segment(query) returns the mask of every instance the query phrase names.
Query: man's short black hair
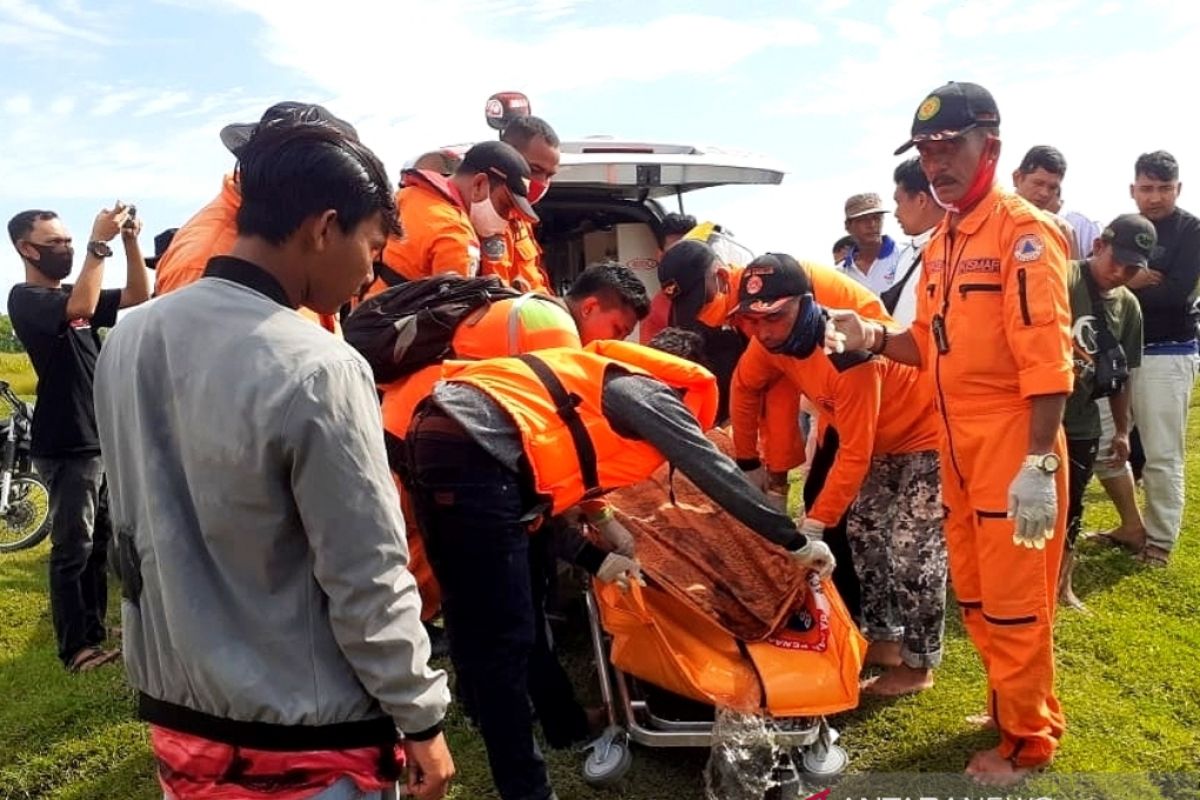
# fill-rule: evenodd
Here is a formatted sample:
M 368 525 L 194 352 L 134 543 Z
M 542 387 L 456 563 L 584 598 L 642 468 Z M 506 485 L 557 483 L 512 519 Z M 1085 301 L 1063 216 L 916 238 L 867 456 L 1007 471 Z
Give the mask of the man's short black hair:
M 1019 172 L 1026 175 L 1030 174 L 1037 170 L 1042 169 L 1051 174 L 1064 177 L 1067 170 L 1067 165 L 1065 157 L 1057 148 L 1046 145 L 1039 145 L 1031 148 L 1025 155 L 1018 168 Z
M 915 157 L 898 164 L 893 174 L 894 183 L 909 195 L 926 194 L 931 194 L 928 179 L 921 166 L 919 157 Z
M 840 250 L 844 248 L 851 247 L 854 245 L 854 241 L 853 237 L 849 235 L 845 235 L 837 240 L 834 245 L 831 252 L 835 254 Z
M 1135 177 L 1142 176 L 1165 182 L 1174 182 L 1178 180 L 1179 174 L 1179 168 L 1178 163 L 1174 156 L 1168 152 L 1163 150 L 1142 154 L 1137 160 L 1135 166 Z
M 591 265 L 580 274 L 572 284 L 566 296 L 570 300 L 578 302 L 588 297 L 596 297 L 604 307 L 609 308 L 619 305 L 627 307 L 633 310 L 638 320 L 644 319 L 649 313 L 650 303 L 644 284 L 629 267 L 610 260 Z
M 707 355 L 705 351 L 703 337 L 697 332 L 677 327 L 667 327 L 662 330 L 648 342 L 648 346 L 677 357 L 682 358 L 707 367 Z
M 523 152 L 535 138 L 542 137 L 550 147 L 559 147 L 560 140 L 554 129 L 542 118 L 530 115 L 516 118 L 506 126 L 501 135 L 500 140 Z
M 674 235 L 681 236 L 685 235 L 697 225 L 697 221 L 694 216 L 676 212 L 672 212 L 665 215 L 662 221 L 662 232 L 663 236 L 667 236 Z
M 347 234 L 369 217 L 381 214 L 392 230 L 397 225 L 394 197 L 383 165 L 371 151 L 340 128 L 330 123 L 313 122 L 305 125 L 271 126 L 257 132 L 239 153 L 238 173 L 242 200 L 236 219 L 239 235 L 258 236 L 275 245 L 283 244 L 309 217 L 331 209 L 336 211 L 338 226 Z
M 14 245 L 20 240 L 31 233 L 36 222 L 46 220 L 50 220 L 58 218 L 57 212 L 46 210 L 26 210 L 15 215 L 8 223 L 8 232 L 11 240 Z

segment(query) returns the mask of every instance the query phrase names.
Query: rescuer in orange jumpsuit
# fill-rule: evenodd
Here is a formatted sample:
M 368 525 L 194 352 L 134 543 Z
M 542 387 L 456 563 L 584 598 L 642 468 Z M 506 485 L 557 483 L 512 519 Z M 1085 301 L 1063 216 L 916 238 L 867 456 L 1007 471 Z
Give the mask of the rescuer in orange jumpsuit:
M 1000 734 L 999 746 L 975 754 L 966 770 L 980 782 L 1009 786 L 1052 760 L 1066 725 L 1054 688 L 1053 626 L 1057 580 L 1065 537 L 1067 481 L 1062 415 L 1073 381 L 1065 238 L 1043 213 L 995 185 L 994 174 L 1000 148 L 998 107 L 986 89 L 971 83 L 950 83 L 935 90 L 919 105 L 905 150 L 915 144 L 936 200 L 949 212 L 927 245 L 917 317 L 910 330 L 895 334 L 852 313 L 835 313 L 830 342 L 850 349 L 871 348 L 904 363 L 920 364 L 935 383 L 935 396 L 943 431 L 941 454 L 951 576 L 966 627 L 988 673 L 990 714 Z
M 236 215 L 242 203 L 236 172 L 224 177 L 222 192 L 177 230 L 167 250 L 156 262 L 155 295 L 162 295 L 198 280 L 202 277 L 209 259 L 230 253 L 237 235 Z M 276 104 L 267 109 L 258 123 L 230 124 L 221 131 L 221 141 L 235 156 L 260 125 L 318 123 L 331 124 L 344 130 L 357 140 L 357 134 L 350 124 L 334 116 L 321 106 L 288 101 Z M 300 313 L 311 318 L 333 333 L 338 331 L 337 316 L 321 315 L 301 307 Z
M 401 234 L 389 237 L 375 281 L 363 296 L 370 297 L 403 280 L 415 280 L 446 272 L 472 277 L 480 273 L 481 242 L 505 233 L 512 218 L 521 217 L 532 222 L 538 220 L 528 198 L 531 183 L 529 166 L 516 150 L 503 142 L 490 141 L 477 144 L 468 150 L 450 179 L 428 169 L 406 171 L 397 198 Z

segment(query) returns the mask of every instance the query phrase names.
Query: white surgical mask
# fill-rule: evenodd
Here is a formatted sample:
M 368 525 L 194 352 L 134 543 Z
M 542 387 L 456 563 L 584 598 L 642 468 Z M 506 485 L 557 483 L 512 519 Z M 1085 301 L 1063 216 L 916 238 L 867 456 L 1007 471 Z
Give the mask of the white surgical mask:
M 483 201 L 472 203 L 469 212 L 469 216 L 473 227 L 478 237 L 482 239 L 498 235 L 504 232 L 508 227 L 508 221 L 497 212 L 490 196 Z

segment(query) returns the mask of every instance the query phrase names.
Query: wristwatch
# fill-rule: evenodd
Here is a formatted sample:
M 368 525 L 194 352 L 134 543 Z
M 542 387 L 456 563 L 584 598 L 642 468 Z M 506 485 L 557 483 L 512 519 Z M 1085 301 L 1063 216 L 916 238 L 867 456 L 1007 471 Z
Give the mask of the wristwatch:
M 111 248 L 105 241 L 96 240 L 88 243 L 87 248 L 88 253 L 96 257 L 101 259 L 110 257 L 114 254 Z
M 1048 453 L 1039 455 L 1027 455 L 1024 462 L 1025 465 L 1034 467 L 1047 474 L 1053 474 L 1057 472 L 1061 465 L 1061 460 L 1057 454 L 1053 453 Z

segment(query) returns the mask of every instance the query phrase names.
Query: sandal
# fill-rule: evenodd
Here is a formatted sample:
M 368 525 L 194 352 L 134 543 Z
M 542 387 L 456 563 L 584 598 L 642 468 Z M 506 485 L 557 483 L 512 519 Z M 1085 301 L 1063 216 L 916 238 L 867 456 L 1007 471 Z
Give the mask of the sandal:
M 74 674 L 89 672 L 121 658 L 121 650 L 104 650 L 96 646 L 89 646 L 76 653 L 67 666 L 68 671 Z
M 1122 540 L 1116 538 L 1107 532 L 1094 532 L 1083 535 L 1083 539 L 1087 541 L 1093 542 L 1101 545 L 1124 550 L 1136 555 L 1143 551 L 1142 550 Z
M 1170 551 L 1164 549 L 1153 545 L 1147 545 L 1134 557 L 1138 563 L 1158 569 L 1165 568 L 1169 564 Z

